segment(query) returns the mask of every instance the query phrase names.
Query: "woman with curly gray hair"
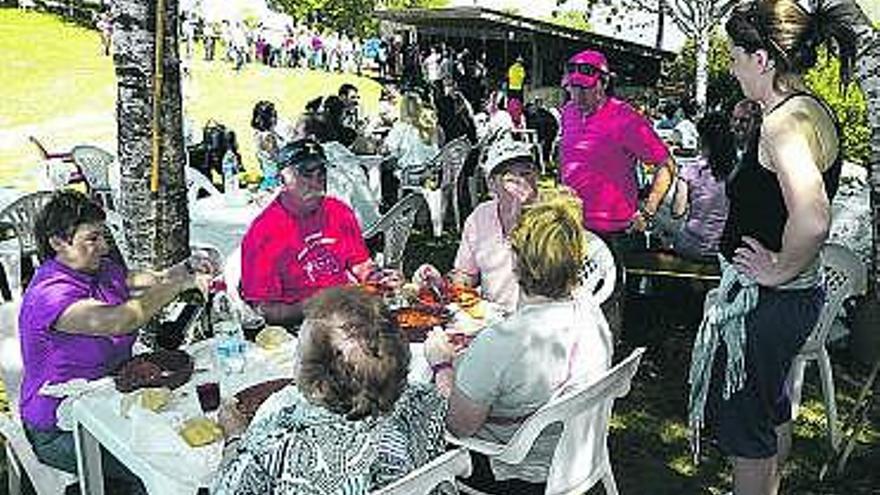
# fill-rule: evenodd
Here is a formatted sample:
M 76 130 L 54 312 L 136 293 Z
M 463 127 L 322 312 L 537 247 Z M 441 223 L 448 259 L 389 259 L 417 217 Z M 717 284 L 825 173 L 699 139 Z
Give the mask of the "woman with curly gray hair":
M 308 301 L 305 308 L 305 319 L 299 334 L 296 383 L 278 392 L 262 405 L 240 441 L 235 441 L 236 419 L 225 414 L 220 416 L 229 441 L 234 444 L 214 484 L 213 494 L 310 494 L 327 493 L 366 494 L 399 478 L 443 452 L 445 401 L 428 385 L 406 385 L 410 356 L 409 348 L 392 317 L 379 298 L 354 287 L 338 287 L 325 290 Z

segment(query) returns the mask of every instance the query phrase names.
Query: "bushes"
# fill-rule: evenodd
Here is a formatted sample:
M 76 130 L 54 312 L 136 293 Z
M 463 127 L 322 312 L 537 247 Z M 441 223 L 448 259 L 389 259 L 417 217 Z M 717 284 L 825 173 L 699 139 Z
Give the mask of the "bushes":
M 863 94 L 857 84 L 851 82 L 845 93 L 841 88 L 839 74 L 839 60 L 828 55 L 824 47 L 820 50 L 819 61 L 815 67 L 807 73 L 806 78 L 807 85 L 813 93 L 824 99 L 835 113 L 840 124 L 843 136 L 843 147 L 844 155 L 847 160 L 862 164 L 867 163 L 870 149 L 870 131 L 867 118 L 867 104 Z
M 836 115 L 841 126 L 844 156 L 847 160 L 861 164 L 867 163 L 870 147 L 870 132 L 867 119 L 867 104 L 863 94 L 857 84 L 850 84 L 845 93 L 840 89 L 839 64 L 837 58 L 829 56 L 824 47 L 820 50 L 817 65 L 807 73 L 805 81 L 812 92 L 826 101 Z M 709 60 L 709 84 L 707 98 L 709 108 L 718 108 L 729 111 L 734 103 L 740 99 L 742 94 L 736 81 L 729 73 L 729 54 L 726 38 L 719 30 L 712 36 Z M 682 81 L 693 81 L 695 74 L 695 55 L 693 41 L 688 41 L 680 54 L 667 68 L 665 74 L 668 84 L 674 86 Z

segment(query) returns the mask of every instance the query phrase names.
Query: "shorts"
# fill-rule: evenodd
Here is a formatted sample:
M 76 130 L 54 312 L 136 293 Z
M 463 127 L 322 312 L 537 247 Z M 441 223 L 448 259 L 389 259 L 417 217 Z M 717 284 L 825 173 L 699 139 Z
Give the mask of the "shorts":
M 787 379 L 792 361 L 814 328 L 825 300 L 825 292 L 822 287 L 806 289 L 788 290 L 760 288 L 758 304 L 746 318 L 746 349 L 745 353 L 747 377 L 744 387 L 725 401 L 722 394 L 726 361 L 726 349 L 722 344 L 715 356 L 712 381 L 707 400 L 707 423 L 712 428 L 721 450 L 725 455 L 753 459 L 765 459 L 777 453 L 777 438 L 775 428 L 791 419 L 791 407 Z

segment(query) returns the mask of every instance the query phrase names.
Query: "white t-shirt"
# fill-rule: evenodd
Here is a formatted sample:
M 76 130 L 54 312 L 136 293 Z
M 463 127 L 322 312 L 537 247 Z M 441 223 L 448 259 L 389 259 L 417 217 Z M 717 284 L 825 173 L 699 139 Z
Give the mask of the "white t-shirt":
M 690 150 L 697 150 L 699 145 L 699 134 L 695 124 L 689 120 L 685 119 L 676 124 L 674 129 L 680 140 L 680 144 L 683 149 Z
M 537 304 L 525 304 L 508 319 L 483 330 L 456 364 L 455 386 L 462 394 L 475 403 L 490 406 L 489 416 L 475 437 L 505 444 L 514 434 L 524 420 L 547 402 L 562 385 L 592 383 L 610 368 L 613 350 L 612 337 L 601 309 L 589 300 L 564 300 Z M 491 467 L 496 480 L 515 478 L 536 483 L 545 482 L 562 427 L 552 426 L 538 436 L 523 463 L 513 465 L 491 460 Z M 493 422 L 493 418 L 507 418 L 505 422 Z
M 398 159 L 397 165 L 399 169 L 406 169 L 423 167 L 432 158 L 438 153 L 439 149 L 436 144 L 424 142 L 415 126 L 409 123 L 397 120 L 393 125 L 385 139 L 384 143 L 390 154 Z

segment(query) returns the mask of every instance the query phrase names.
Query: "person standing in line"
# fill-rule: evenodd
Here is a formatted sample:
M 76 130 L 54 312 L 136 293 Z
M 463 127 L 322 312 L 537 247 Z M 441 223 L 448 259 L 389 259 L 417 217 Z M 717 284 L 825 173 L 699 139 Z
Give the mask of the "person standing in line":
M 507 74 L 507 109 L 510 114 L 516 128 L 520 128 L 524 127 L 523 114 L 524 88 L 527 75 L 523 62 L 523 58 L 521 55 L 516 58 L 514 63 L 509 68 Z
M 105 56 L 109 56 L 112 44 L 112 39 L 114 16 L 110 6 L 105 5 L 102 11 L 97 18 L 96 25 L 99 31 L 101 40 L 103 53 Z

